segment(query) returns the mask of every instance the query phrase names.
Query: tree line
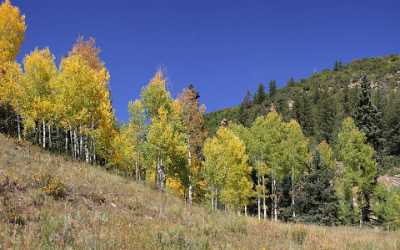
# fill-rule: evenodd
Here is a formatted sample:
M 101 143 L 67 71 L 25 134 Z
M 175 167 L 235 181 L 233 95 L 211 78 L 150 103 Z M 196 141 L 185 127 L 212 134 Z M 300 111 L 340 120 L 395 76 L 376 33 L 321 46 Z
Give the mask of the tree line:
M 220 209 L 255 215 L 259 218 L 278 220 L 311 222 L 325 224 L 383 224 L 391 229 L 400 225 L 400 193 L 396 190 L 387 188 L 377 183 L 380 142 L 379 131 L 374 124 L 379 120 L 377 109 L 371 102 L 371 92 L 367 83 L 363 84 L 356 119 L 344 118 L 336 135 L 321 139 L 318 143 L 314 143 L 301 115 L 286 118 L 279 101 L 271 102 L 267 111 L 249 123 L 245 118 L 242 123 L 223 119 L 215 133 L 209 136 L 205 119 L 205 106 L 200 104 L 200 95 L 193 85 L 189 85 L 175 99 L 168 90 L 166 76 L 162 70 L 158 70 L 148 84 L 142 88 L 139 99 L 130 101 L 128 108 L 130 114 L 129 121 L 121 125 L 117 124 L 113 111 L 108 83 L 110 76 L 99 56 L 100 51 L 96 46 L 94 39 L 79 38 L 57 68 L 54 57 L 49 49 L 36 49 L 24 57 L 21 66 L 16 60 L 26 29 L 25 20 L 17 8 L 7 0 L 0 5 L 0 103 L 1 131 L 39 145 L 47 150 L 68 155 L 74 159 L 118 170 L 138 181 L 150 183 L 162 192 L 168 189 L 183 198 L 190 205 L 194 202 L 208 204 L 212 210 Z M 254 98 L 254 103 L 265 104 L 267 94 L 261 86 Z M 249 95 L 242 106 L 243 110 L 254 104 Z M 276 83 L 272 82 L 269 89 L 271 96 L 277 93 Z M 301 105 L 297 100 L 292 105 Z

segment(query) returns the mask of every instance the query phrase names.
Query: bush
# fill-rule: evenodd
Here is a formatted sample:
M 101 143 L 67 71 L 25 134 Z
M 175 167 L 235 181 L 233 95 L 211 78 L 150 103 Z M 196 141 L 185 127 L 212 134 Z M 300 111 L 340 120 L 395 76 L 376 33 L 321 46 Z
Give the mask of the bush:
M 48 195 L 53 197 L 53 198 L 57 200 L 66 198 L 67 192 L 66 187 L 64 184 L 58 177 L 54 177 L 50 175 L 47 175 L 42 178 L 45 178 L 41 181 L 44 185 L 42 187 L 43 192 Z

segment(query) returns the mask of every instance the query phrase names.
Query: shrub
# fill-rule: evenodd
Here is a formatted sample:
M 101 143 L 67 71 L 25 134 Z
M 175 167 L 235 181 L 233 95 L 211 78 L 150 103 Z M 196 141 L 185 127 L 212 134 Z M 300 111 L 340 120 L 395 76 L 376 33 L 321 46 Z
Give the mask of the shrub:
M 67 194 L 66 188 L 63 182 L 57 177 L 50 177 L 47 182 L 45 186 L 42 187 L 43 192 L 48 195 L 53 197 L 53 198 L 57 200 L 65 198 Z

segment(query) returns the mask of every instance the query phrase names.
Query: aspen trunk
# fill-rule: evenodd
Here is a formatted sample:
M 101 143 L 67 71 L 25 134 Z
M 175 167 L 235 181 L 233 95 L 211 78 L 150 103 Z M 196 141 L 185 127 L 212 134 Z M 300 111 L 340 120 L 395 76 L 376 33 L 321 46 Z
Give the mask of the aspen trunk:
M 191 183 L 189 184 L 188 193 L 188 201 L 190 207 L 192 204 L 193 188 Z M 191 177 L 188 178 L 191 179 Z M 190 180 L 189 180 L 190 182 L 192 181 Z
M 277 201 L 276 186 L 276 181 L 277 180 L 273 179 L 273 185 L 274 201 L 274 219 L 276 222 L 278 218 L 277 209 Z
M 96 148 L 95 139 L 91 140 L 94 142 L 92 142 L 93 146 L 93 164 L 96 164 Z
M 291 199 L 292 213 L 292 217 L 294 218 L 296 217 L 295 208 L 295 198 L 294 194 L 295 196 L 294 183 L 294 170 L 292 166 L 292 170 L 291 185 Z
M 263 175 L 262 179 L 263 191 L 263 217 L 265 221 L 267 218 L 267 212 L 266 199 L 266 195 L 265 188 L 266 190 L 265 183 L 265 178 Z
M 257 195 L 257 208 L 258 216 L 258 220 L 261 220 L 261 207 L 260 194 L 258 190 Z M 260 179 L 259 175 L 257 179 L 258 185 L 259 187 L 260 185 Z
M 247 206 L 246 204 L 244 208 L 245 214 L 246 218 L 248 214 L 247 213 Z
M 84 142 L 85 150 L 85 159 L 86 163 L 89 163 L 90 162 L 89 151 L 88 143 L 88 139 L 89 138 L 85 137 L 85 144 Z
M 215 210 L 218 210 L 218 189 L 216 189 L 215 194 L 215 205 L 214 203 L 215 207 Z
M 52 144 L 51 131 L 51 126 L 49 122 L 48 127 L 48 134 L 49 146 L 50 150 L 52 148 Z
M 192 184 L 192 176 L 189 174 L 189 179 L 188 196 L 188 201 L 190 208 L 192 204 L 192 193 L 193 189 Z M 189 173 L 190 173 L 191 173 L 192 167 L 191 169 L 192 159 L 190 148 L 189 139 L 188 141 L 189 148 L 188 151 L 188 159 Z
M 77 130 L 75 127 L 74 132 L 74 158 L 77 159 L 78 155 L 78 141 L 77 134 Z
M 46 148 L 46 127 L 44 119 L 42 120 L 43 130 L 42 132 L 43 132 L 42 147 L 45 148 Z
M 140 181 L 139 170 L 138 161 L 136 158 L 135 165 L 135 173 L 136 181 Z
M 211 193 L 211 210 L 214 211 L 214 188 L 213 191 Z
M 75 157 L 74 156 L 74 148 L 73 133 L 71 125 L 70 128 L 69 132 L 70 140 L 70 144 L 71 152 L 71 156 Z
M 21 116 L 17 115 L 17 129 L 18 137 L 18 141 L 21 141 L 21 122 L 20 117 Z
M 67 155 L 68 153 L 68 131 L 66 131 L 65 136 L 65 151 Z

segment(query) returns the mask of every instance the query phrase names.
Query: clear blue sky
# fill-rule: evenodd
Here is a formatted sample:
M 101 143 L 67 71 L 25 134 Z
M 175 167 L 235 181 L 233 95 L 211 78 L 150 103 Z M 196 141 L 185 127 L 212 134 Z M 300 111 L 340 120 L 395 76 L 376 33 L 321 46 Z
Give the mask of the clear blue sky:
M 131 0 L 98 1 L 80 0 L 56 1 L 52 0 L 12 0 L 26 16 L 27 28 L 26 38 L 20 57 L 37 47 L 49 47 L 59 61 L 61 57 L 67 54 L 78 35 L 93 36 L 102 50 L 101 57 L 111 74 L 111 87 L 113 103 L 118 119 L 127 120 L 127 101 L 138 97 L 142 86 L 146 84 L 157 68 L 162 65 L 166 67 L 169 81 L 169 88 L 174 95 L 191 82 L 200 92 L 202 101 L 210 111 L 238 104 L 248 88 L 253 93 L 260 81 L 265 83 L 275 78 L 282 87 L 291 76 L 297 79 L 306 77 L 316 71 L 331 67 L 337 58 L 347 63 L 356 58 L 385 55 L 400 52 L 400 0 L 304 0 L 300 1 L 292 0 L 269 1 L 265 0 L 145 0 L 141 1 Z

